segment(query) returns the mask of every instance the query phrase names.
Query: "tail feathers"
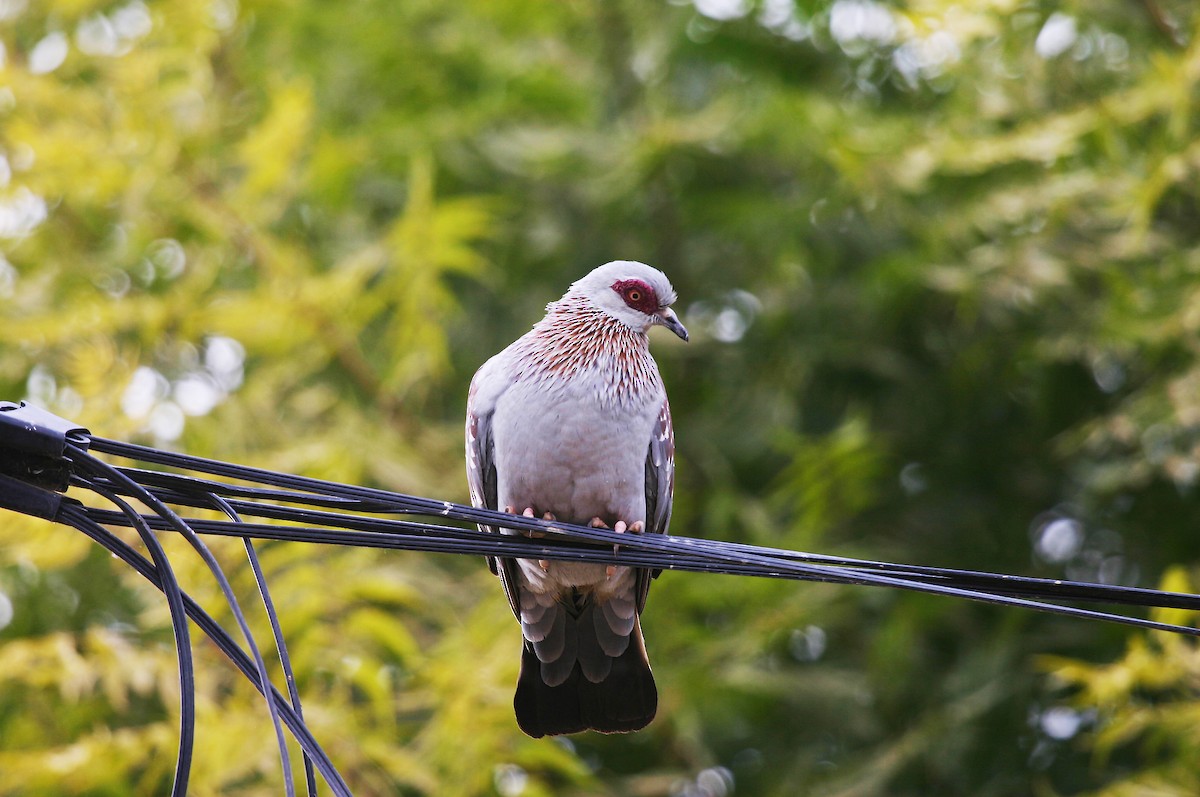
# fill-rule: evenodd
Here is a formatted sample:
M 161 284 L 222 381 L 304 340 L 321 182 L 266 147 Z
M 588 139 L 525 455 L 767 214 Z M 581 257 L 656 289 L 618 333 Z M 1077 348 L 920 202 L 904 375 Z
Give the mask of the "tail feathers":
M 535 738 L 593 730 L 605 733 L 633 732 L 644 727 L 654 718 L 657 707 L 657 692 L 639 627 L 635 626 L 628 646 L 621 655 L 611 660 L 611 669 L 602 681 L 594 683 L 586 677 L 577 662 L 567 679 L 558 686 L 550 686 L 543 680 L 540 662 L 530 642 L 524 642 L 521 668 L 514 703 L 518 725 L 528 735 Z

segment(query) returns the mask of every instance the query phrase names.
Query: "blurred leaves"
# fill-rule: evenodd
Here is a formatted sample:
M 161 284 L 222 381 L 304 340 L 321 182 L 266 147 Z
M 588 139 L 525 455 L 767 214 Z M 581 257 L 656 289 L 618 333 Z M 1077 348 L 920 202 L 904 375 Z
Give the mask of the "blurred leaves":
M 852 417 L 823 439 L 808 438 L 791 441 L 787 447 L 793 451 L 791 461 L 780 473 L 775 499 L 785 508 L 773 517 L 788 523 L 789 514 L 796 514 L 785 546 L 812 550 L 826 531 L 857 515 L 870 506 L 877 492 L 875 482 L 882 470 L 878 451 L 872 448 L 868 425 L 864 419 Z
M 679 471 L 673 529 L 685 533 L 920 563 L 1150 584 L 1196 562 L 1192 517 L 1200 468 L 1197 86 L 1200 18 L 1191 2 L 866 1 L 519 2 L 68 1 L 0 5 L 0 398 L 28 398 L 102 434 L 292 472 L 462 500 L 461 411 L 472 370 L 527 328 L 574 278 L 610 258 L 646 259 L 672 276 L 693 343 L 654 338 L 676 419 Z M 635 737 L 529 741 L 511 721 L 519 636 L 495 581 L 476 560 L 266 544 L 260 550 L 292 650 L 310 725 L 359 794 L 728 794 L 1012 794 L 1195 793 L 1195 646 L 1183 640 L 886 591 L 666 573 L 655 585 L 644 623 L 663 698 L 659 720 Z M 148 587 L 68 531 L 13 516 L 0 523 L 0 792 L 141 794 L 165 791 L 175 739 L 174 665 L 165 610 Z M 198 643 L 201 715 L 195 793 L 278 794 L 280 775 L 262 705 L 208 646 Z M 165 537 L 186 587 L 227 623 L 218 594 L 196 558 Z M 212 542 L 247 605 L 255 591 L 238 544 Z M 1071 546 L 1042 545 L 1056 518 L 1068 522 Z
M 1132 752 L 1138 762 L 1136 769 L 1128 770 L 1108 785 L 1089 794 L 1108 796 L 1134 794 L 1186 795 L 1200 789 L 1200 778 L 1185 762 L 1200 754 L 1200 736 L 1197 732 L 1200 709 L 1195 697 L 1200 685 L 1200 652 L 1194 639 L 1157 633 L 1131 639 L 1122 658 L 1104 665 L 1047 656 L 1041 663 L 1055 680 L 1070 691 L 1067 701 L 1081 710 L 1099 711 L 1090 743 L 1098 764 L 1106 766 Z M 1159 588 L 1171 591 L 1194 592 L 1194 582 L 1182 568 L 1170 569 Z M 1191 613 L 1168 609 L 1155 611 L 1155 619 L 1166 621 L 1186 621 Z

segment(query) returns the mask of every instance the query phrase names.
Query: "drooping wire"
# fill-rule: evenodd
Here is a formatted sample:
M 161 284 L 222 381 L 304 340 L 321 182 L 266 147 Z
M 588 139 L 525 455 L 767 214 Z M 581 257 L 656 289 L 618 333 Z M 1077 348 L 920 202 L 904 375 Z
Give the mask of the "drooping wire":
M 303 722 L 303 713 L 296 678 L 276 608 L 272 598 L 252 540 L 248 538 L 243 538 L 248 560 L 253 571 L 274 638 L 277 654 L 279 658 L 291 704 L 301 722 Z M 317 788 L 312 760 L 307 751 L 302 750 L 302 754 L 307 794 L 311 797 L 315 797 Z M 289 766 L 286 761 L 283 766 L 288 770 Z
M 89 488 L 116 505 L 122 518 L 134 527 L 150 552 L 157 578 L 157 584 L 166 597 L 176 649 L 180 686 L 180 737 L 171 793 L 173 797 L 186 797 L 194 746 L 195 722 L 195 691 L 194 666 L 183 592 L 166 555 L 146 519 L 114 491 L 100 484 L 92 483 Z M 80 471 L 100 475 L 112 469 L 68 443 L 67 451 Z
M 139 499 L 185 538 L 205 563 L 216 580 L 244 637 L 251 652 L 256 668 L 256 675 L 268 704 L 268 709 L 274 725 L 284 767 L 284 781 L 288 797 L 294 797 L 294 786 L 291 776 L 290 759 L 277 712 L 269 693 L 269 675 L 263 658 L 230 584 L 212 553 L 195 532 L 159 498 L 119 470 L 94 458 L 78 447 L 68 444 L 67 455 L 73 462 L 99 477 L 120 486 Z M 184 768 L 182 778 L 177 768 L 176 783 L 179 795 L 186 795 L 187 773 L 190 769 L 191 748 L 194 731 L 194 687 L 189 683 L 186 700 L 192 703 L 187 734 L 181 733 L 181 739 L 186 738 L 188 746 L 186 757 L 181 750 L 178 767 Z M 186 621 L 182 621 L 188 654 L 190 665 L 190 640 L 186 635 Z M 224 501 L 217 496 L 212 496 L 219 503 Z M 173 612 L 173 623 L 179 622 Z
M 208 548 L 189 526 L 151 492 L 142 488 L 130 478 L 116 469 L 89 456 L 81 450 L 68 445 L 68 454 L 73 458 L 81 456 L 88 459 L 91 469 L 100 476 L 124 483 L 124 487 L 149 506 L 161 517 L 173 526 L 198 553 L 216 580 L 250 649 L 257 668 L 257 674 L 264 687 L 270 682 L 265 663 L 244 615 L 230 585 L 219 564 Z M 294 797 L 294 787 L 290 780 L 290 766 L 285 774 L 288 797 Z M 268 709 L 277 729 L 279 721 L 272 702 L 268 698 Z M 282 755 L 287 758 L 286 743 L 279 727 L 279 737 Z M 186 784 L 181 794 L 186 793 Z
M 265 606 L 276 642 L 276 647 L 282 657 L 286 657 L 286 648 L 280 644 L 282 638 L 267 587 L 251 540 L 244 537 L 243 542 Z M 279 716 L 273 701 L 268 695 L 266 700 L 268 711 L 275 733 L 280 756 L 286 795 L 290 797 L 295 797 L 295 789 L 292 775 L 290 755 Z M 252 636 L 247 625 L 242 626 L 243 633 L 250 643 L 251 651 L 263 685 L 270 683 L 265 663 L 257 646 L 252 640 Z M 239 523 L 241 519 L 233 508 L 219 495 L 209 494 L 210 500 L 235 523 Z M 300 716 L 299 703 L 295 696 L 290 694 L 293 706 Z M 310 797 L 314 791 L 310 788 Z
M 274 686 L 259 682 L 254 661 L 245 653 L 222 626 L 186 593 L 181 593 L 186 615 L 204 632 L 258 690 L 273 701 L 281 719 L 287 726 L 337 797 L 351 797 L 350 789 L 318 742 L 281 693 Z M 58 516 L 59 521 L 81 531 L 133 568 L 156 588 L 163 590 L 161 574 L 155 565 L 91 517 L 89 509 L 80 505 L 64 504 Z M 169 528 L 160 520 L 154 524 L 161 528 Z

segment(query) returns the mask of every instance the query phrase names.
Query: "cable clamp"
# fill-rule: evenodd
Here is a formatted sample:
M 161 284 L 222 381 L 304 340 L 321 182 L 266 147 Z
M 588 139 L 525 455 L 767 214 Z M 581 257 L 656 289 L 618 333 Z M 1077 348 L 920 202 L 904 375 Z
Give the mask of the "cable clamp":
M 57 521 L 59 511 L 64 503 L 82 505 L 78 502 L 59 493 L 38 487 L 28 482 L 0 473 L 0 508 L 48 520 Z
M 24 402 L 17 403 L 0 401 L 0 473 L 41 488 L 62 492 L 67 489 L 71 473 L 70 465 L 64 457 L 68 442 L 85 449 L 89 446 L 88 430 L 71 421 Z

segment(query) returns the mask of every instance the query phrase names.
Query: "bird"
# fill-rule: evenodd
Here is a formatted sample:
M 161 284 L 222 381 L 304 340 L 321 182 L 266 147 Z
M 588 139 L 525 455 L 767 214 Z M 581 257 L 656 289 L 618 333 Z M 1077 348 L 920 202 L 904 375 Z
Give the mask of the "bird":
M 603 264 L 573 283 L 531 330 L 484 363 L 474 375 L 468 393 L 466 420 L 466 469 L 473 506 L 628 533 L 667 533 L 674 489 L 674 438 L 670 408 L 660 372 L 649 350 L 648 330 L 660 325 L 686 342 L 689 333 L 672 307 L 677 295 L 665 273 L 642 262 L 621 260 Z M 655 571 L 618 565 L 490 557 L 487 564 L 499 578 L 523 636 L 521 665 L 513 703 L 518 727 L 533 738 L 583 732 L 621 733 L 642 730 L 656 715 L 658 695 L 645 647 L 640 618 Z M 518 533 L 480 524 L 489 533 Z

